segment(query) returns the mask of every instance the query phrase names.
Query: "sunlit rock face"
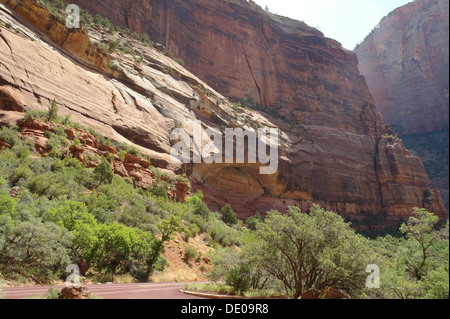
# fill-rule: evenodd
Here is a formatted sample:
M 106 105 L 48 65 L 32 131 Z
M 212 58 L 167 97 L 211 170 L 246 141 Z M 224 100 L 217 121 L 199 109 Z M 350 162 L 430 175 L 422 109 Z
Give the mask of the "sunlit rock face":
M 372 95 L 385 123 L 389 124 L 404 138 L 405 144 L 414 154 L 420 156 L 430 176 L 432 187 L 440 190 L 448 208 L 448 148 L 449 114 L 449 0 L 418 0 L 396 9 L 381 21 L 379 25 L 355 50 L 359 60 L 361 73 L 365 76 Z
M 445 0 L 418 0 L 399 8 L 391 13 L 381 21 L 379 27 L 374 30 L 355 50 L 360 62 L 360 70 L 365 77 L 376 104 L 382 115 L 385 122 L 398 127 L 399 133 L 406 134 L 439 131 L 449 127 L 449 2 Z
M 98 64 L 95 54 L 89 57 L 62 55 L 56 40 L 56 51 L 39 42 L 22 37 L 2 28 L 0 75 L 4 86 L 12 87 L 21 92 L 9 93 L 3 99 L 3 105 L 14 105 L 15 111 L 3 107 L 3 113 L 18 112 L 17 107 L 44 109 L 54 97 L 61 105 L 61 112 L 115 139 L 134 143 L 151 157 L 152 164 L 178 172 L 185 172 L 193 184 L 194 191 L 201 188 L 210 207 L 215 209 L 229 203 L 241 218 L 272 209 L 285 211 L 289 205 L 297 205 L 305 211 L 315 203 L 349 218 L 383 217 L 385 226 L 391 226 L 409 215 L 414 207 L 427 207 L 443 218 L 447 215 L 438 193 L 432 198 L 424 198 L 430 182 L 420 160 L 405 149 L 401 140 L 391 136 L 391 132 L 383 125 L 365 81 L 359 72 L 356 55 L 342 48 L 340 44 L 302 23 L 267 13 L 248 1 L 165 0 L 147 1 L 72 1 L 94 13 L 100 13 L 114 22 L 138 32 L 148 32 L 153 40 L 183 59 L 190 72 L 166 56 L 153 49 L 143 49 L 141 66 L 116 56 L 123 70 L 117 74 L 108 68 L 110 60 Z M 171 150 L 170 131 L 176 127 L 188 128 L 197 119 L 205 126 L 220 129 L 249 126 L 274 128 L 279 131 L 279 165 L 275 174 L 260 175 L 261 165 L 252 163 L 232 164 L 174 164 L 169 155 Z M 267 112 L 236 108 L 223 96 L 251 100 Z M 49 20 L 33 20 L 26 11 L 10 6 L 55 39 L 68 35 L 63 32 L 55 35 L 41 25 L 49 25 Z M 89 32 L 91 40 L 100 35 Z

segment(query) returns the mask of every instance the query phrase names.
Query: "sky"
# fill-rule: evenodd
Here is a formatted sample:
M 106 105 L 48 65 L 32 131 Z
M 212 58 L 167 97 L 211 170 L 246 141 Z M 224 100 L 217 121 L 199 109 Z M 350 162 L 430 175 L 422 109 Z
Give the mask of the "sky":
M 410 0 L 253 0 L 263 8 L 268 7 L 270 12 L 289 17 L 298 20 L 303 21 L 310 26 L 320 29 L 326 37 L 332 38 L 340 42 L 345 49 L 352 50 L 360 42 L 375 28 L 382 18 L 389 14 L 391 11 L 412 1 Z

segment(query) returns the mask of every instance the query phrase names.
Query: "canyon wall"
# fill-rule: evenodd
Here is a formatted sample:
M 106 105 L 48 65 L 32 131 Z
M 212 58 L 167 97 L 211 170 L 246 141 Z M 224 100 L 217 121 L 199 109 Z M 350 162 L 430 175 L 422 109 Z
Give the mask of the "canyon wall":
M 449 116 L 449 0 L 417 0 L 395 10 L 382 20 L 379 25 L 355 50 L 360 62 L 360 69 L 366 80 L 373 97 L 385 123 L 392 125 L 393 129 L 400 134 L 406 145 L 414 154 L 420 156 L 432 180 L 433 187 L 439 189 L 443 194 L 448 208 L 448 164 L 449 150 L 448 146 Z
M 191 73 L 169 58 L 153 49 L 142 49 L 143 65 L 115 56 L 122 69 L 119 75 L 106 70 L 97 70 L 95 65 L 79 65 L 77 56 L 63 56 L 58 50 L 58 41 L 52 41 L 57 50 L 50 50 L 38 41 L 24 39 L 2 28 L 0 77 L 5 93 L 4 116 L 11 116 L 15 104 L 24 108 L 42 108 L 54 98 L 61 104 L 62 110 L 114 138 L 133 142 L 152 158 L 152 164 L 187 174 L 195 189 L 201 189 L 211 207 L 215 209 L 227 203 L 243 218 L 272 209 L 286 210 L 288 205 L 297 205 L 305 210 L 317 203 L 348 218 L 361 220 L 379 217 L 383 219 L 381 227 L 392 226 L 409 216 L 413 207 L 425 207 L 444 219 L 448 216 L 439 193 L 429 196 L 430 182 L 421 161 L 406 150 L 401 140 L 383 124 L 363 77 L 359 73 L 357 55 L 342 48 L 338 42 L 326 38 L 318 31 L 300 22 L 273 15 L 246 1 L 187 1 L 175 0 L 94 2 L 75 0 L 82 7 L 107 17 L 113 22 L 138 32 L 148 32 L 153 40 L 183 59 Z M 175 165 L 170 160 L 170 131 L 175 127 L 188 127 L 195 120 L 201 120 L 205 127 L 219 128 L 256 126 L 279 129 L 280 135 L 279 169 L 274 175 L 259 175 L 260 164 L 205 164 Z M 253 103 L 259 111 L 230 103 L 223 95 Z M 17 15 L 26 16 L 13 1 L 1 0 Z M 102 34 L 89 31 L 89 37 L 94 40 Z M 19 3 L 33 7 L 34 1 L 24 0 Z M 66 82 L 71 83 L 71 90 L 63 89 Z M 46 27 L 44 36 L 53 36 Z M 47 20 L 32 23 L 47 25 Z
M 445 0 L 418 0 L 395 10 L 382 20 L 379 25 L 355 50 L 360 62 L 360 70 L 365 77 L 377 107 L 380 111 L 385 122 L 396 127 L 400 134 L 407 134 L 439 131 L 448 128 L 449 124 L 449 2 Z

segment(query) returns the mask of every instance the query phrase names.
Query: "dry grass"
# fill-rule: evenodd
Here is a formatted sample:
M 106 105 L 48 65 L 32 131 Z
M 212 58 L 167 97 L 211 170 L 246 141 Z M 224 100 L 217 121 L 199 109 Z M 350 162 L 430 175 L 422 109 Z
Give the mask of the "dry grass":
M 207 281 L 205 274 L 210 270 L 212 266 L 205 262 L 201 257 L 206 257 L 209 253 L 210 249 L 204 241 L 202 236 L 198 236 L 190 239 L 187 242 L 183 240 L 182 236 L 179 235 L 166 246 L 165 253 L 165 257 L 169 264 L 164 271 L 154 273 L 150 278 L 150 282 L 184 282 Z M 188 263 L 184 260 L 185 248 L 189 246 L 195 249 L 199 258 Z
M 105 274 L 90 274 L 86 283 L 103 283 L 110 282 L 116 284 L 120 284 L 135 283 L 137 282 L 135 278 L 128 274 L 119 275 Z

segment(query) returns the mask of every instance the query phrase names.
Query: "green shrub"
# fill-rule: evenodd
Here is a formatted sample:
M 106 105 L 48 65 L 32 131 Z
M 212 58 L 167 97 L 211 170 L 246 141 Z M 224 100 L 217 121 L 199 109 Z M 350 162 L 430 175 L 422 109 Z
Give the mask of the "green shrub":
M 97 165 L 93 172 L 94 176 L 98 181 L 100 185 L 105 184 L 111 184 L 113 179 L 114 175 L 112 168 L 110 164 L 106 158 L 102 157 L 101 160 L 101 164 Z
M 20 143 L 20 140 L 18 136 L 18 127 L 16 126 L 12 126 L 8 127 L 4 126 L 0 128 L 0 138 L 5 142 L 11 146 L 12 146 L 16 145 Z
M 254 216 L 252 216 L 247 219 L 245 223 L 245 226 L 249 229 L 255 231 L 257 228 L 258 223 L 263 222 L 263 219 L 259 213 L 259 212 Z
M 54 98 L 50 106 L 46 115 L 47 116 L 47 120 L 51 122 L 57 122 L 59 118 L 58 113 L 58 107 L 57 103 L 55 99 Z
M 235 289 L 236 293 L 241 294 L 245 293 L 247 291 L 251 288 L 251 267 L 246 264 L 237 264 L 225 274 L 225 283 Z
M 46 116 L 46 112 L 33 109 L 28 109 L 30 110 L 27 110 L 23 120 L 25 121 L 29 119 L 31 120 L 45 118 Z
M 117 155 L 119 156 L 119 157 L 122 161 L 124 160 L 127 153 L 126 150 L 120 150 Z
M 198 254 L 196 250 L 190 246 L 187 246 L 185 249 L 184 256 L 184 260 L 188 263 L 193 260 L 198 256 Z
M 54 279 L 63 274 L 65 267 L 71 263 L 70 252 L 70 246 L 74 237 L 68 231 L 64 230 L 52 223 L 42 223 L 38 220 L 24 221 L 26 222 L 15 221 L 13 230 L 5 230 L 4 226 L 0 226 L 0 233 L 6 234 L 10 239 L 7 244 L 3 246 L 0 264 L 16 265 L 22 274 L 30 277 L 33 276 L 44 279 Z
M 229 204 L 228 204 L 221 209 L 222 216 L 222 220 L 228 225 L 233 225 L 237 224 L 237 216 Z
M 105 158 L 96 168 L 85 168 L 80 161 L 66 154 L 66 149 L 69 143 L 63 126 L 54 126 L 53 130 L 45 132 L 48 139 L 48 150 L 54 155 L 31 160 L 32 143 L 19 141 L 17 128 L 3 128 L 0 133 L 15 146 L 0 151 L 0 271 L 6 278 L 26 278 L 30 276 L 45 281 L 64 277 L 65 266 L 82 257 L 89 262 L 93 270 L 112 274 L 129 273 L 143 282 L 152 271 L 163 270 L 168 264 L 166 259 L 161 256 L 165 243 L 172 238 L 175 232 L 182 232 L 188 237 L 194 237 L 201 231 L 209 231 L 213 236 L 206 234 L 206 239 L 213 245 L 221 244 L 228 245 L 238 244 L 243 229 L 228 227 L 219 219 L 219 213 L 211 213 L 203 200 L 200 192 L 184 204 L 167 201 L 167 191 L 178 179 L 161 173 L 159 169 L 150 167 L 159 180 L 150 190 L 136 189 L 131 180 L 112 175 L 110 165 Z M 132 147 L 123 145 L 122 156 L 128 152 L 135 153 Z M 199 256 L 188 249 L 187 256 L 190 261 Z M 14 198 L 9 195 L 13 186 L 20 187 Z M 183 224 L 189 225 L 188 230 L 181 226 L 181 215 L 184 219 Z M 46 119 L 46 114 L 39 113 L 42 118 Z M 97 134 L 97 139 L 107 140 Z
M 55 128 L 54 130 L 55 132 L 50 131 L 46 131 L 45 133 L 46 137 L 48 137 L 47 145 L 47 149 L 49 152 L 48 156 L 56 158 L 63 159 L 64 158 L 66 154 L 67 148 L 69 146 L 69 142 L 66 134 L 62 128 Z
M 120 72 L 121 70 L 121 69 L 120 65 L 113 61 L 110 61 L 110 68 L 113 70 Z
M 48 290 L 46 294 L 46 298 L 44 299 L 59 299 L 60 293 L 60 291 L 56 288 L 53 286 L 51 286 L 49 290 Z

